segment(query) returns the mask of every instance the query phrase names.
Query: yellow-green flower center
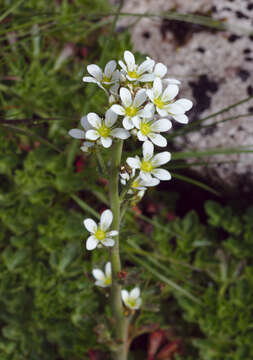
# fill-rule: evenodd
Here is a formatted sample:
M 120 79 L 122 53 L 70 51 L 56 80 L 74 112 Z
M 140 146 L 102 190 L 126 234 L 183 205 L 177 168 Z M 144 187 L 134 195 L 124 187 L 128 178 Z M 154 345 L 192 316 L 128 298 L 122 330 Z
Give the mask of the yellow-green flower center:
M 145 161 L 143 160 L 141 164 L 141 170 L 145 172 L 151 172 L 153 168 L 152 165 L 153 164 L 149 161 Z
M 98 130 L 99 133 L 101 137 L 108 137 L 110 134 L 110 128 L 109 128 L 103 124 L 102 124 Z
M 143 135 L 147 135 L 151 132 L 149 124 L 145 123 L 143 123 L 140 125 L 140 129 Z
M 131 297 L 126 301 L 129 306 L 133 308 L 134 307 L 136 306 L 136 299 L 135 298 L 131 298 Z
M 154 104 L 160 109 L 162 109 L 163 108 L 165 104 L 160 98 L 157 98 L 154 100 Z
M 106 235 L 106 234 L 103 230 L 99 229 L 98 229 L 95 234 L 95 236 L 98 240 L 102 241 L 101 240 L 105 239 Z
M 130 78 L 137 79 L 139 76 L 136 71 L 128 71 L 128 75 Z
M 105 82 L 111 82 L 111 78 L 107 77 L 104 75 L 102 80 L 103 84 Z
M 125 109 L 125 111 L 126 115 L 130 117 L 134 117 L 137 113 L 138 109 L 132 106 L 128 107 Z
M 110 285 L 111 283 L 111 277 L 107 277 L 104 282 L 106 286 L 107 285 Z
M 131 186 L 132 188 L 136 188 L 140 186 L 139 185 L 138 181 L 135 180 L 135 182 L 134 180 Z

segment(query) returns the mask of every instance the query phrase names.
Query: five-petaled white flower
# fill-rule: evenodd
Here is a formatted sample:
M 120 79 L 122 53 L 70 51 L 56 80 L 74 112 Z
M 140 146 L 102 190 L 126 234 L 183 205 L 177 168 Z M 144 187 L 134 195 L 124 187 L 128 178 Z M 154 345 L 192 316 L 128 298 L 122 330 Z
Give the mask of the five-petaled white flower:
M 120 73 L 116 68 L 117 64 L 116 61 L 112 60 L 106 64 L 104 71 L 97 65 L 95 64 L 91 64 L 87 66 L 87 70 L 90 75 L 92 75 L 92 77 L 88 76 L 83 77 L 83 81 L 85 82 L 89 82 L 97 84 L 98 86 L 107 92 L 107 91 L 104 86 L 105 85 L 114 85 L 118 82 L 120 77 Z
M 140 289 L 137 287 L 136 287 L 129 292 L 126 290 L 121 290 L 121 296 L 125 306 L 132 310 L 136 310 L 139 309 L 142 303 L 142 301 L 140 297 Z
M 170 120 L 164 118 L 164 119 L 155 120 L 154 117 L 154 112 L 153 112 L 150 118 L 133 118 L 132 122 L 133 122 L 134 126 L 138 129 L 137 136 L 140 141 L 147 141 L 148 139 L 158 146 L 163 147 L 167 146 L 167 139 L 158 133 L 163 132 L 170 130 L 172 126 L 172 124 Z
M 137 191 L 137 196 L 141 199 L 147 189 L 147 187 L 152 187 L 158 185 L 161 181 L 153 177 L 152 179 L 148 181 L 144 180 L 139 176 L 133 180 L 133 181 L 129 190 L 128 189 L 128 194 L 135 194 Z M 120 181 L 122 185 L 126 185 L 128 181 L 129 181 L 135 177 L 136 169 L 133 169 L 130 175 L 128 172 L 120 173 Z
M 141 116 L 149 117 L 151 116 L 152 104 L 148 104 L 144 107 L 142 106 L 146 99 L 147 98 L 145 89 L 138 90 L 133 100 L 130 90 L 126 88 L 120 88 L 120 97 L 122 105 L 115 104 L 111 106 L 111 110 L 117 114 L 124 116 L 123 125 L 125 129 L 129 130 L 134 128 L 133 121 L 134 118 L 137 119 Z
M 119 63 L 123 71 L 123 73 L 129 81 L 149 82 L 154 80 L 154 74 L 151 73 L 155 63 L 154 60 L 150 59 L 146 59 L 142 64 L 138 65 L 135 62 L 135 58 L 133 54 L 129 51 L 125 51 L 124 53 L 124 57 L 125 63 L 124 62 L 120 60 Z
M 150 99 L 154 104 L 159 115 L 164 116 L 170 115 L 171 113 L 176 114 L 176 113 L 181 114 L 182 108 L 177 105 L 171 101 L 177 96 L 179 89 L 179 87 L 175 84 L 169 84 L 163 92 L 163 88 L 162 81 L 160 78 L 156 78 L 153 83 L 153 88 L 147 90 L 147 94 Z
M 117 119 L 117 114 L 110 110 L 106 111 L 104 120 L 99 117 L 96 113 L 89 113 L 87 116 L 88 122 L 92 125 L 93 129 L 86 131 L 86 139 L 92 140 L 96 140 L 100 139 L 101 142 L 104 147 L 107 148 L 111 146 L 113 137 L 121 139 L 126 139 L 131 135 L 128 131 L 122 128 L 111 128 L 116 123 Z
M 152 180 L 152 175 L 160 180 L 170 180 L 171 176 L 169 172 L 165 169 L 157 168 L 161 165 L 165 164 L 170 161 L 171 157 L 170 153 L 166 151 L 154 155 L 154 145 L 149 141 L 145 141 L 143 144 L 143 159 L 140 159 L 137 155 L 135 158 L 131 157 L 127 158 L 126 162 L 131 168 L 136 169 L 140 169 L 140 177 L 144 180 L 148 182 Z
M 114 246 L 114 240 L 110 237 L 113 237 L 118 235 L 118 231 L 114 230 L 110 231 L 107 230 L 110 228 L 113 218 L 113 215 L 111 211 L 112 210 L 106 209 L 101 215 L 101 216 L 99 224 L 97 225 L 95 221 L 89 218 L 84 220 L 84 225 L 88 231 L 92 234 L 87 240 L 86 245 L 87 250 L 92 250 L 96 248 L 97 247 L 101 247 L 102 245 L 110 247 Z
M 85 130 L 76 129 L 78 128 L 72 129 L 67 133 L 71 136 L 76 139 L 85 139 L 86 135 L 85 137 L 87 131 L 92 128 L 88 121 L 87 120 L 87 116 L 83 116 L 80 121 L 82 126 L 84 129 Z M 94 146 L 95 143 L 90 141 L 84 141 L 81 148 L 82 151 L 86 152 L 88 151 L 90 147 Z
M 112 282 L 112 278 L 111 263 L 109 262 L 107 262 L 105 266 L 105 272 L 97 268 L 93 269 L 92 272 L 93 275 L 96 280 L 95 285 L 102 287 L 106 287 L 110 286 Z

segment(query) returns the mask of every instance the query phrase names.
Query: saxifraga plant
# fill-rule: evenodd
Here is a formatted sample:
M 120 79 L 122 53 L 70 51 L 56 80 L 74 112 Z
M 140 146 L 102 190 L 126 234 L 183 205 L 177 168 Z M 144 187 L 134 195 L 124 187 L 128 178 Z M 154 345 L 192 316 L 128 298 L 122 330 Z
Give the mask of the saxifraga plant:
M 114 340 L 110 350 L 114 360 L 127 360 L 129 348 L 128 330 L 130 324 L 134 319 L 134 313 L 143 305 L 138 285 L 130 291 L 123 289 L 120 280 L 121 269 L 120 248 L 120 240 L 121 223 L 128 206 L 140 200 L 148 188 L 159 184 L 161 180 L 170 180 L 171 176 L 168 171 L 159 167 L 170 161 L 171 155 L 167 150 L 154 155 L 154 145 L 161 147 L 167 147 L 167 139 L 159 133 L 168 131 L 173 127 L 169 117 L 182 124 L 187 124 L 188 118 L 184 113 L 192 108 L 192 101 L 184 99 L 175 100 L 179 90 L 180 81 L 170 78 L 166 78 L 167 69 L 165 65 L 148 58 L 138 66 L 135 61 L 134 55 L 129 51 L 124 51 L 124 61 L 120 60 L 118 63 L 121 69 L 117 69 L 117 63 L 113 60 L 106 64 L 104 71 L 98 66 L 93 64 L 87 66 L 87 70 L 91 76 L 85 76 L 82 81 L 96 84 L 108 94 L 108 106 L 104 116 L 100 116 L 95 113 L 89 113 L 80 120 L 83 130 L 75 129 L 70 130 L 68 134 L 77 139 L 84 139 L 81 150 L 92 154 L 96 153 L 100 166 L 108 180 L 109 186 L 110 209 L 104 210 L 98 224 L 90 218 L 84 219 L 84 225 L 90 234 L 86 242 L 86 249 L 90 251 L 100 248 L 110 250 L 110 260 L 105 266 L 105 272 L 97 268 L 93 269 L 93 275 L 96 280 L 96 285 L 102 287 L 110 287 L 111 310 L 113 315 L 112 330 Z M 124 141 L 132 137 L 143 143 L 142 148 L 143 156 L 128 157 L 125 161 L 123 150 Z M 104 159 L 100 151 L 101 146 L 111 151 L 109 161 Z

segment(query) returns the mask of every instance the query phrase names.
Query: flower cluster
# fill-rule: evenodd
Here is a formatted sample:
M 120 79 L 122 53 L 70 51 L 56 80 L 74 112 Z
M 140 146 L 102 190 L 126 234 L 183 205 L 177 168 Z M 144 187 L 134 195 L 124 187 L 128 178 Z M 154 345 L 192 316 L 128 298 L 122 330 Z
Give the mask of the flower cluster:
M 76 139 L 84 140 L 81 148 L 83 152 L 88 152 L 95 146 L 101 146 L 105 148 L 110 148 L 113 142 L 119 139 L 124 140 L 133 137 L 142 144 L 142 156 L 128 157 L 126 161 L 126 171 L 121 172 L 120 181 L 122 185 L 127 187 L 125 191 L 128 195 L 140 199 L 148 188 L 159 184 L 161 180 L 170 180 L 171 176 L 168 170 L 160 168 L 171 160 L 171 155 L 168 151 L 154 152 L 156 146 L 164 148 L 167 146 L 167 140 L 164 134 L 172 128 L 172 119 L 182 124 L 186 124 L 188 120 L 186 113 L 192 106 L 192 102 L 186 98 L 176 99 L 179 91 L 180 81 L 172 78 L 166 78 L 167 68 L 162 62 L 156 64 L 154 60 L 148 57 L 140 64 L 136 64 L 135 56 L 129 51 L 124 51 L 124 58 L 118 62 L 118 69 L 116 61 L 112 60 L 107 63 L 104 69 L 94 64 L 88 65 L 87 70 L 90 76 L 84 76 L 82 81 L 98 85 L 108 95 L 108 108 L 104 115 L 91 112 L 81 119 L 82 130 L 78 129 L 71 129 L 68 134 Z M 114 237 L 118 237 L 118 230 L 110 229 L 113 219 L 112 211 L 108 208 L 102 214 L 98 225 L 93 219 L 84 219 L 84 225 L 90 234 L 86 243 L 87 250 L 105 247 L 113 247 L 115 243 Z M 121 294 L 123 303 L 129 308 L 135 310 L 141 306 L 140 291 L 138 286 L 131 291 L 122 290 Z M 112 281 L 112 274 L 111 263 L 105 264 L 105 272 L 97 268 L 92 271 L 96 281 L 96 285 L 102 287 L 110 286 Z

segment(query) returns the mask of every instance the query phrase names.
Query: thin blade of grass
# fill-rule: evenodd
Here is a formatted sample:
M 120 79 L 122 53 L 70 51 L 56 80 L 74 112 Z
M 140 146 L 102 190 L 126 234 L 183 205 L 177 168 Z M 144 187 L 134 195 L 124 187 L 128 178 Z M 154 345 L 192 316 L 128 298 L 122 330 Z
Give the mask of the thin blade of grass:
M 165 283 L 182 295 L 186 297 L 199 304 L 201 304 L 200 300 L 198 299 L 186 290 L 163 275 L 159 272 L 160 271 L 155 269 L 153 265 L 151 266 L 147 261 L 143 260 L 136 256 L 130 253 L 130 257 L 137 263 L 147 270 L 158 279 L 163 282 Z
M 172 159 L 175 160 L 185 159 L 190 158 L 195 158 L 218 155 L 230 155 L 244 153 L 253 153 L 253 149 L 249 149 L 250 146 L 252 146 L 253 148 L 253 145 L 250 145 L 238 148 L 230 148 L 214 149 L 210 149 L 202 151 L 192 150 L 194 151 L 172 153 Z
M 19 133 L 26 136 L 37 139 L 38 141 L 60 153 L 62 152 L 58 147 L 51 143 L 47 140 L 39 135 L 36 134 L 27 129 L 20 128 L 16 126 L 12 125 L 2 124 L 0 124 L 2 127 L 15 133 Z
M 253 98 L 253 96 L 250 96 L 246 98 L 241 100 L 238 102 L 224 108 L 201 119 L 193 122 L 187 125 L 187 126 L 175 131 L 167 136 L 168 141 L 169 140 L 174 138 L 180 135 L 197 130 L 194 128 L 200 128 L 200 124 L 201 124 L 205 121 L 219 115 L 229 111 L 230 110 L 248 101 Z
M 24 2 L 24 0 L 20 0 L 15 3 L 1 15 L 0 16 L 0 22 L 2 22 L 2 20 L 3 20 L 11 13 L 23 2 Z
M 73 194 L 72 193 L 71 197 L 80 207 L 81 208 L 85 211 L 89 213 L 93 216 L 97 218 L 98 219 L 100 219 L 100 217 L 99 213 L 92 208 L 85 202 L 77 196 Z
M 172 172 L 174 173 L 171 173 L 172 177 L 189 183 L 205 190 L 215 195 L 220 197 L 221 195 L 220 193 L 213 189 L 209 186 L 197 180 L 191 178 L 187 176 L 176 173 Z

